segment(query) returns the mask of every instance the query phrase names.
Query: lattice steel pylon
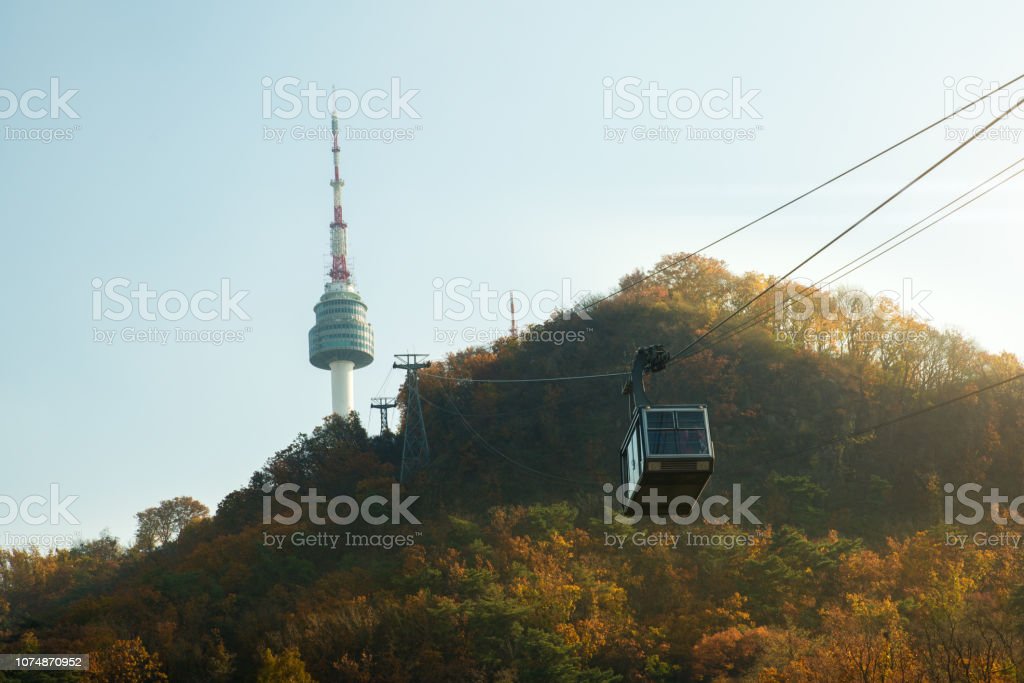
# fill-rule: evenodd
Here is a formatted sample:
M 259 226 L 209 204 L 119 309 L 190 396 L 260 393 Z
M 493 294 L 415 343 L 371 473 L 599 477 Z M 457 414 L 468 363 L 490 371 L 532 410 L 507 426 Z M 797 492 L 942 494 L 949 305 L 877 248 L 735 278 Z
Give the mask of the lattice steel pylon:
M 400 476 L 400 482 L 404 483 L 407 476 L 411 476 L 413 472 L 429 463 L 429 448 L 418 387 L 418 370 L 431 366 L 426 354 L 396 354 L 395 358 L 399 361 L 393 364 L 393 368 L 406 370 L 406 400 L 402 457 Z
M 371 399 L 371 410 L 375 409 L 380 411 L 380 430 L 382 434 L 389 431 L 388 414 L 389 410 L 396 407 L 397 403 L 395 398 L 376 397 Z

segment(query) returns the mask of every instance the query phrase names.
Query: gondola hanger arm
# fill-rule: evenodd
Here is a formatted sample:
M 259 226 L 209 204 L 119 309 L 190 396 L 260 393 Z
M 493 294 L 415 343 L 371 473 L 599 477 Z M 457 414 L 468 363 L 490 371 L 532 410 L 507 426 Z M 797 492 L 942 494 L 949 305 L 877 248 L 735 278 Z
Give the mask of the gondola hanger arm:
M 667 366 L 671 359 L 671 355 L 662 344 L 637 348 L 630 376 L 623 388 L 623 395 L 632 395 L 636 407 L 647 407 L 651 405 L 646 393 L 642 377 L 647 373 L 659 372 Z

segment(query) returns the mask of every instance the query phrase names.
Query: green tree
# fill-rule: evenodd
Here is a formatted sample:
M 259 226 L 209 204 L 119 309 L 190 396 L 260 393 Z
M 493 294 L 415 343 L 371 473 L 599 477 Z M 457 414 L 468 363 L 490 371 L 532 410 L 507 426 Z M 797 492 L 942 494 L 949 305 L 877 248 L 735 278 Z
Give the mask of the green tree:
M 150 550 L 175 540 L 186 526 L 209 516 L 209 509 L 203 504 L 190 497 L 183 496 L 163 501 L 157 506 L 149 508 L 136 514 L 138 525 L 136 537 L 136 547 L 143 550 Z

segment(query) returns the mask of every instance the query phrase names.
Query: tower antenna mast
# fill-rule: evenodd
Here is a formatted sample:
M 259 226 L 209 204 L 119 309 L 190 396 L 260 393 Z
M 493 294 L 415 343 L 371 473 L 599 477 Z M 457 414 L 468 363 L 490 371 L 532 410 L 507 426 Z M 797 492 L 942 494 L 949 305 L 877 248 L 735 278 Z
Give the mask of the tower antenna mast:
M 331 234 L 331 251 L 332 263 L 330 272 L 331 282 L 342 282 L 348 284 L 351 278 L 347 260 L 347 225 L 343 219 L 342 196 L 342 190 L 344 183 L 340 176 L 339 123 L 337 113 L 333 112 L 331 117 L 332 135 L 332 150 L 334 169 L 334 174 L 331 184 L 333 191 L 333 221 L 330 226 Z

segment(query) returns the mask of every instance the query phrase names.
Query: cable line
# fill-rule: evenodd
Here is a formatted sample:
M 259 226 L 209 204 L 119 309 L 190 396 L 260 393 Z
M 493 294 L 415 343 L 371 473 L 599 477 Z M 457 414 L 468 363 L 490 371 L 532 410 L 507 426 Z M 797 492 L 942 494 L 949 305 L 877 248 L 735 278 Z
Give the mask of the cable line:
M 1010 180 L 1024 173 L 1024 169 L 1019 170 L 933 221 L 899 241 L 836 277 L 831 277 L 840 272 L 923 223 L 940 212 L 966 197 L 991 181 L 1024 161 L 1024 156 L 1013 163 L 930 214 L 811 284 L 808 289 L 786 299 L 783 303 L 787 308 L 798 298 L 810 296 L 824 289 L 920 234 L 991 192 Z M 723 335 L 707 343 L 700 349 L 696 349 L 681 357 L 688 358 L 752 328 L 770 317 L 774 312 L 770 310 L 736 326 Z M 827 282 L 823 282 L 828 278 L 832 278 Z
M 468 422 L 449 395 L 445 392 L 454 412 L 467 430 L 489 450 L 511 464 L 533 474 L 554 480 L 573 484 L 582 487 L 594 486 L 594 482 L 588 482 L 564 477 L 542 471 L 512 458 L 496 447 L 492 445 Z M 421 400 L 439 409 L 440 406 L 421 396 Z
M 966 208 L 1003 184 L 1024 173 L 1021 169 L 986 188 L 979 194 L 937 218 L 881 252 L 871 255 L 926 221 L 968 197 L 980 188 L 1024 162 L 1024 156 L 973 186 L 961 195 L 943 205 L 923 218 L 902 229 L 891 237 L 823 276 L 799 294 L 785 299 L 782 303 L 787 309 L 799 298 L 810 296 L 827 288 L 876 259 L 897 248 L 957 212 Z M 624 377 L 630 374 L 622 372 L 562 377 L 508 379 L 475 379 L 423 373 L 427 377 L 456 382 L 506 384 L 538 382 L 552 382 L 613 377 Z M 710 341 L 701 347 L 680 356 L 683 360 L 754 328 L 774 313 L 772 309 L 753 317 L 729 330 L 722 336 Z M 779 279 L 768 289 L 774 289 L 784 279 Z M 493 414 L 481 414 L 474 417 L 489 417 Z M 502 413 L 494 415 L 512 415 L 518 413 Z M 533 409 L 521 413 L 534 412 L 541 409 Z M 441 407 L 435 407 L 442 411 L 452 413 Z
M 1006 111 L 994 119 L 932 165 L 796 266 L 773 282 L 764 290 L 673 355 L 670 362 L 676 360 L 730 320 L 757 301 L 783 281 L 891 202 L 1010 114 L 1024 102 L 1023 97 Z M 776 208 L 686 256 L 649 273 L 614 292 L 583 306 L 580 310 L 586 310 L 630 288 L 671 267 L 677 265 L 800 200 L 909 141 L 989 97 L 996 92 L 1010 86 L 1024 78 L 1022 74 L 984 95 L 906 137 L 874 155 Z M 489 379 L 459 378 L 424 372 L 424 376 L 452 382 L 505 384 L 571 381 L 628 376 L 628 372 L 610 372 L 588 375 L 523 378 Z
M 628 372 L 612 372 L 601 374 L 531 378 L 491 379 L 484 379 L 462 378 L 445 375 L 427 373 L 423 373 L 423 376 L 449 381 L 467 383 L 493 383 L 497 384 L 514 383 L 524 383 L 545 382 L 568 381 L 595 379 L 611 377 L 620 377 L 628 375 Z
M 785 279 L 812 260 L 905 192 L 907 190 L 932 172 L 964 148 L 976 140 L 991 128 L 1008 116 L 1024 102 L 1024 98 L 1020 98 L 1015 104 L 981 128 L 975 131 L 971 136 L 911 180 L 851 225 L 842 231 L 747 302 L 673 355 L 670 362 L 676 359 L 761 298 L 775 287 L 781 281 Z
M 980 388 L 928 407 L 905 414 L 892 419 L 884 421 L 852 433 L 825 441 L 808 448 L 796 451 L 774 458 L 774 462 L 810 453 L 814 453 L 830 446 L 841 445 L 859 437 L 870 434 L 884 427 L 890 426 L 957 403 L 961 401 L 981 394 L 987 391 L 1024 379 L 1024 372 Z M 755 472 L 754 468 L 748 468 L 732 474 L 739 475 Z
M 1024 74 L 1021 74 L 984 95 L 898 141 L 886 148 L 760 216 L 703 246 L 697 250 L 665 265 L 645 275 L 613 292 L 583 306 L 579 310 L 585 311 L 608 299 L 621 293 L 672 267 L 676 266 L 756 224 L 829 185 L 908 142 L 984 100 L 999 91 L 1007 88 L 1024 78 Z

